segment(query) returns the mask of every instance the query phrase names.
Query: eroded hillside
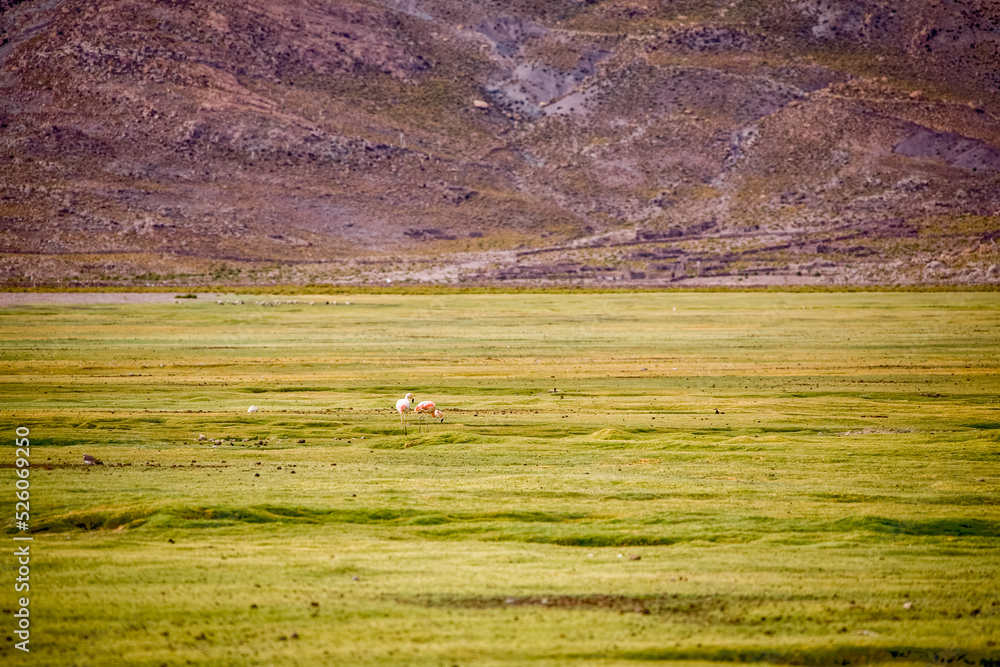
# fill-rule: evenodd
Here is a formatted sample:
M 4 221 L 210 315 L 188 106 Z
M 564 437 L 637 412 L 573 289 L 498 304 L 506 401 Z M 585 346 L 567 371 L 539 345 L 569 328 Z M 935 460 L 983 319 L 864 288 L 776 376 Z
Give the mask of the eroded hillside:
M 140 2 L 130 0 L 0 2 L 0 155 L 0 275 L 7 284 L 357 282 L 390 281 L 641 284 L 968 284 L 1000 282 L 1000 68 L 1000 12 L 995 2 L 900 3 L 857 0 L 463 2 L 459 0 L 339 0 Z

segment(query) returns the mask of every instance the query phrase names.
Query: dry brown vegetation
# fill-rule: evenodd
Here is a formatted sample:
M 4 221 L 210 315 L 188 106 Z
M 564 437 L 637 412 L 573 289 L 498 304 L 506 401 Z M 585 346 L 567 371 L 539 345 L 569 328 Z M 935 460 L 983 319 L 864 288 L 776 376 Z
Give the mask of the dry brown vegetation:
M 997 73 L 1000 21 L 990 1 L 895 4 L 878 0 L 789 3 L 772 0 L 649 2 L 636 1 L 475 3 L 464 0 L 397 1 L 177 2 L 7 0 L 0 19 L 0 279 L 7 284 L 363 283 L 392 281 L 693 285 L 716 284 L 996 284 L 1000 279 L 1000 77 Z

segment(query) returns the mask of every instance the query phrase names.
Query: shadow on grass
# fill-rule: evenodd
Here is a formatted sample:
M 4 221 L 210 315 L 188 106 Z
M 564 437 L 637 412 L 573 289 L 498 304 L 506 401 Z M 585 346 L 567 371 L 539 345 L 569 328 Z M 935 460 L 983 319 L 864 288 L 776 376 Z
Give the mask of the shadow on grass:
M 312 387 L 290 386 L 288 387 L 243 387 L 241 391 L 254 394 L 269 393 L 287 393 L 310 392 L 328 392 L 341 391 L 333 387 Z
M 840 519 L 829 526 L 833 530 L 842 532 L 861 531 L 876 533 L 918 536 L 966 536 L 1000 538 L 1000 522 L 973 518 L 957 518 L 918 520 L 901 520 L 878 517 L 859 517 Z
M 545 523 L 549 524 L 576 521 L 586 518 L 584 514 L 573 513 L 563 514 L 540 512 L 514 512 L 448 513 L 410 509 L 322 509 L 286 506 L 262 505 L 242 508 L 234 507 L 194 507 L 188 506 L 162 507 L 96 508 L 41 518 L 34 523 L 33 532 L 60 532 L 78 529 L 85 530 L 149 527 L 160 529 L 183 528 L 213 528 L 243 524 L 350 524 L 388 526 L 431 526 L 447 524 L 492 523 Z
M 904 496 L 839 493 L 813 493 L 810 497 L 820 500 L 838 503 L 851 504 L 892 503 L 913 505 L 914 499 Z M 1000 504 L 1000 498 L 986 495 L 960 494 L 944 495 L 940 497 L 920 498 L 920 504 L 940 505 L 971 506 L 980 507 Z
M 824 649 L 719 648 L 715 649 L 653 649 L 617 652 L 613 654 L 573 655 L 574 659 L 600 658 L 605 659 L 612 658 L 637 661 L 694 661 L 783 664 L 813 666 L 840 666 L 899 662 L 943 665 L 952 664 L 973 667 L 1000 667 L 1000 655 L 987 655 L 959 650 L 938 648 L 837 646 Z
M 33 532 L 54 532 L 147 527 L 157 529 L 206 529 L 249 524 L 354 524 L 390 528 L 423 527 L 419 532 L 425 538 L 443 540 L 478 539 L 492 541 L 508 541 L 578 547 L 616 547 L 663 546 L 687 542 L 711 544 L 748 543 L 763 539 L 785 539 L 797 544 L 829 541 L 834 534 L 855 541 L 890 541 L 899 536 L 932 540 L 945 537 L 1000 538 L 1000 522 L 968 517 L 919 520 L 900 520 L 874 516 L 845 518 L 824 522 L 748 517 L 722 523 L 704 515 L 660 515 L 649 517 L 641 530 L 623 530 L 619 523 L 595 514 L 531 511 L 448 512 L 402 508 L 321 508 L 297 506 L 263 505 L 242 507 L 168 506 L 98 507 L 38 518 L 33 525 Z M 12 524 L 5 532 L 16 531 Z

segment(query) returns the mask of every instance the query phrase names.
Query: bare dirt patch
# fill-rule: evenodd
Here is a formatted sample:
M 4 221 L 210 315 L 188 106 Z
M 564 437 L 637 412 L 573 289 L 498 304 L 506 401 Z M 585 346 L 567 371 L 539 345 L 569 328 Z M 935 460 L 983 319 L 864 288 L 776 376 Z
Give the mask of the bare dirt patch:
M 176 301 L 177 293 L 171 292 L 111 293 L 105 292 L 0 292 L 0 307 L 8 307 L 41 304 L 53 304 L 76 305 L 105 304 L 168 303 Z M 222 295 L 214 294 L 204 294 L 201 298 L 217 298 Z
M 664 593 L 655 595 L 635 596 L 603 594 L 573 595 L 485 596 L 455 597 L 443 596 L 429 596 L 408 601 L 422 606 L 431 607 L 473 609 L 485 609 L 531 607 L 580 610 L 602 610 L 623 613 L 694 616 L 706 614 L 723 615 L 727 608 L 727 601 L 721 598 L 708 596 L 692 596 Z

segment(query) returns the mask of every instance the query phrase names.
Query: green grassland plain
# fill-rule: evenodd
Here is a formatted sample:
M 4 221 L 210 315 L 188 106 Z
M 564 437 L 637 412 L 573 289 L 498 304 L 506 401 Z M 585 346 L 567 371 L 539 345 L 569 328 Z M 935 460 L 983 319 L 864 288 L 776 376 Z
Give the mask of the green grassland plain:
M 784 293 L 742 293 L 234 295 L 145 304 L 26 305 L 0 309 L 0 430 L 3 434 L 0 654 L 5 665 L 347 665 L 640 664 L 656 661 L 799 664 L 950 663 L 996 665 L 1000 659 L 1000 293 Z M 30 536 L 30 654 L 15 648 L 17 620 L 15 537 Z M 15 431 L 30 429 L 30 522 L 26 533 L 15 525 Z M 439 403 L 446 421 L 409 422 L 404 436 L 393 404 L 407 391 Z M 104 466 L 83 466 L 84 453 L 102 459 Z

